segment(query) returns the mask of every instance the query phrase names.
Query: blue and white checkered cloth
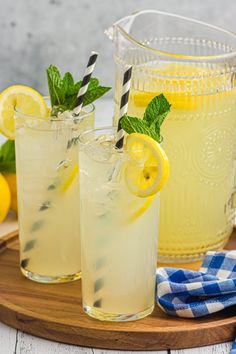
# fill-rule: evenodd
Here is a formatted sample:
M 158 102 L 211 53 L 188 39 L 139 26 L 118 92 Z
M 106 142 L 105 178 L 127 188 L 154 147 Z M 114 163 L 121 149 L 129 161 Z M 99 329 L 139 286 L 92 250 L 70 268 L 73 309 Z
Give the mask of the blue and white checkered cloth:
M 232 346 L 232 348 L 230 352 L 230 354 L 236 354 L 236 340 L 235 340 Z
M 208 252 L 206 255 L 199 272 L 183 269 L 163 267 L 157 269 L 157 303 L 165 312 L 171 315 L 188 318 L 200 317 L 205 316 L 224 309 L 228 307 L 236 304 L 236 251 L 228 251 L 226 252 Z M 230 354 L 236 354 L 236 342 L 234 342 L 233 347 Z

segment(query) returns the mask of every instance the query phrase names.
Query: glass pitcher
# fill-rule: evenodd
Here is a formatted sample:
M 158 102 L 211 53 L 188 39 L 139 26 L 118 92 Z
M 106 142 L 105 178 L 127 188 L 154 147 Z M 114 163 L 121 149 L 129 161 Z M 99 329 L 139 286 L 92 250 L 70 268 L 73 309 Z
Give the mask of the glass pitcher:
M 171 171 L 169 180 L 161 195 L 161 214 L 158 252 L 159 260 L 163 262 L 175 262 L 181 263 L 194 261 L 202 258 L 206 251 L 221 249 L 226 243 L 232 231 L 235 216 L 234 197 L 236 183 L 235 177 L 236 105 L 236 35 L 228 31 L 197 21 L 170 14 L 154 11 L 142 11 L 126 17 L 117 22 L 106 32 L 115 45 L 116 85 L 114 122 L 118 119 L 123 73 L 127 65 L 133 65 L 133 71 L 128 114 L 141 118 L 147 105 L 155 95 L 163 93 L 171 104 L 171 111 L 163 124 L 161 133 L 164 138 L 164 147 L 169 157 Z

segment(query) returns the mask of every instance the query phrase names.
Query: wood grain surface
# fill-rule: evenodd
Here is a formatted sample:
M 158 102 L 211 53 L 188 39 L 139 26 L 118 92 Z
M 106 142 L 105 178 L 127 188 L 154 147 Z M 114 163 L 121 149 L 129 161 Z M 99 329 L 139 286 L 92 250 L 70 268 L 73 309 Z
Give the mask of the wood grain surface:
M 19 261 L 18 242 L 16 238 L 17 233 L 12 232 L 0 240 L 0 246 L 2 250 L 0 254 L 0 320 L 4 323 L 28 333 L 45 338 L 61 342 L 97 348 L 136 350 L 153 350 L 187 348 L 213 344 L 231 340 L 235 337 L 236 317 L 232 309 L 201 319 L 181 319 L 167 316 L 157 307 L 152 315 L 139 321 L 122 323 L 110 323 L 93 320 L 83 313 L 81 302 L 81 281 L 71 283 L 46 285 L 33 282 L 23 277 L 19 269 Z M 236 238 L 232 235 L 230 248 L 236 244 Z
M 11 328 L 1 323 L 0 324 L 0 354 L 70 354 L 137 354 L 137 351 L 122 351 L 87 348 L 55 342 L 36 337 Z M 223 354 L 229 354 L 233 343 L 224 343 L 211 346 L 207 346 L 199 348 L 195 348 L 175 350 L 149 351 L 144 351 L 141 353 L 150 354 Z

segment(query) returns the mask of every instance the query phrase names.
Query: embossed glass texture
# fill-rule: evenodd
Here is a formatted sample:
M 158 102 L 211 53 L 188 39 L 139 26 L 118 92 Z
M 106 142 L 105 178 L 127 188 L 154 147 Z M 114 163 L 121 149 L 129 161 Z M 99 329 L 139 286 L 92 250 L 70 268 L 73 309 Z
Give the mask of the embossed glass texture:
M 170 263 L 195 261 L 202 258 L 206 251 L 223 248 L 232 232 L 235 214 L 234 203 L 236 186 L 235 175 L 236 105 L 236 36 L 231 32 L 193 20 L 155 11 L 143 11 L 127 17 L 114 24 L 107 32 L 115 45 L 116 84 L 115 97 L 116 109 L 113 121 L 117 122 L 119 109 L 121 81 L 124 70 L 127 65 L 133 65 L 132 83 L 128 113 L 141 118 L 146 107 L 152 98 L 163 92 L 172 105 L 171 111 L 162 127 L 162 134 L 164 138 L 164 147 L 169 157 L 171 171 L 169 181 L 161 193 L 161 216 L 158 252 L 159 260 Z

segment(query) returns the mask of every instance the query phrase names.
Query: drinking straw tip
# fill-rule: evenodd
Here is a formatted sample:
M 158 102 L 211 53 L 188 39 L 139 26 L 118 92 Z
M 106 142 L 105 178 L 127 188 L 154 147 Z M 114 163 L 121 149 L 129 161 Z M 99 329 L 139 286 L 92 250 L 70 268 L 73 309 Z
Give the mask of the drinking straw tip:
M 74 116 L 77 117 L 78 117 L 81 111 L 83 103 L 84 98 L 88 88 L 89 82 L 93 72 L 96 62 L 98 54 L 97 52 L 93 51 L 90 54 L 90 55 L 86 69 L 84 75 L 80 89 L 78 93 L 77 100 L 77 106 L 74 110 Z

